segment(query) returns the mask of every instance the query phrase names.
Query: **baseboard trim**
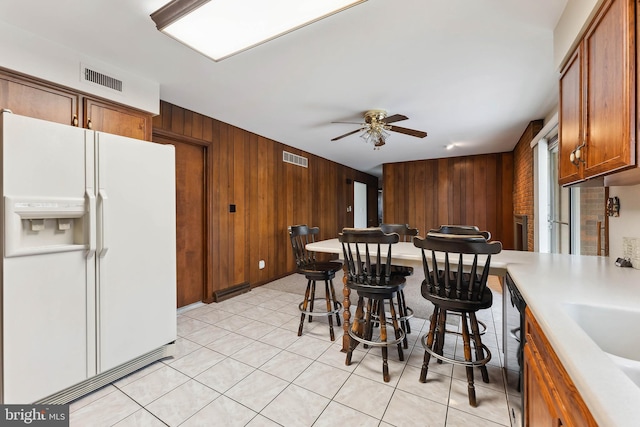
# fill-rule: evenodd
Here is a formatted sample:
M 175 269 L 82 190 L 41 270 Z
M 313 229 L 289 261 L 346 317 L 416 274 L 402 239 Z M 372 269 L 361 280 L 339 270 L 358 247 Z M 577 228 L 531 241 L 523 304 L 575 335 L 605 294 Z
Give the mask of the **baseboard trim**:
M 220 302 L 233 297 L 249 291 L 251 290 L 251 285 L 247 282 L 245 282 L 219 291 L 215 291 L 213 295 L 214 302 Z

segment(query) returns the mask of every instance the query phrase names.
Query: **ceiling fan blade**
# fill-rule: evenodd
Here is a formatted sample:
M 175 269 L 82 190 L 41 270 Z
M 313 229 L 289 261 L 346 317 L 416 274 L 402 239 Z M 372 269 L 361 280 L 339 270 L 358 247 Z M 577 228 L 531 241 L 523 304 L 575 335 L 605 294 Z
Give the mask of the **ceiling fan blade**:
M 423 138 L 427 136 L 427 132 L 410 129 L 396 126 L 390 126 L 389 130 L 400 133 L 405 134 L 416 137 Z
M 363 128 L 362 128 L 355 130 L 337 137 L 336 137 L 330 140 L 332 141 L 336 141 L 343 138 L 359 132 L 363 130 Z
M 405 116 L 400 114 L 395 114 L 390 116 L 389 116 L 381 120 L 384 123 L 391 123 L 409 119 Z

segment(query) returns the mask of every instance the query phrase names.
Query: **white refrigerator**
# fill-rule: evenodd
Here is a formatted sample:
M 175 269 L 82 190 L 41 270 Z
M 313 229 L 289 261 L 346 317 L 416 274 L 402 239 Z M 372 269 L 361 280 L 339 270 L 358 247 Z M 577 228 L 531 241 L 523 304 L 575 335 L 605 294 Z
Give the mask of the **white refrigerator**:
M 176 340 L 175 164 L 173 147 L 78 128 L 2 112 L 0 121 L 3 255 L 1 267 L 0 317 L 0 403 L 66 402 L 165 355 L 170 343 Z

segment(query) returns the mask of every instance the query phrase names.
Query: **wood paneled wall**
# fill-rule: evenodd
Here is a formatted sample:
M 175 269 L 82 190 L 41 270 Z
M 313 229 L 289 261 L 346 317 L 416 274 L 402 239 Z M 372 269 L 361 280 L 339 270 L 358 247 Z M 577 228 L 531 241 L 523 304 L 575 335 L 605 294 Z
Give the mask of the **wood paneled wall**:
M 347 180 L 365 182 L 368 188 L 368 225 L 377 225 L 377 178 L 325 159 L 296 149 L 236 127 L 165 102 L 161 102 L 161 113 L 154 120 L 154 132 L 160 131 L 164 134 L 183 135 L 189 139 L 205 141 L 211 151 L 210 163 L 211 184 L 209 190 L 211 196 L 211 240 L 209 249 L 213 282 L 207 287 L 213 292 L 246 282 L 256 286 L 294 272 L 295 266 L 287 231 L 289 225 L 304 224 L 320 227 L 322 239 L 337 237 L 342 228 L 353 225 L 353 212 L 347 213 L 347 206 L 353 205 L 353 186 Z M 307 157 L 309 161 L 308 168 L 282 162 L 282 150 Z M 262 270 L 258 268 L 259 260 L 265 260 L 266 267 Z M 230 212 L 230 205 L 235 205 L 235 212 Z
M 460 224 L 474 225 L 491 232 L 493 240 L 501 240 L 505 249 L 513 249 L 513 153 L 499 153 L 493 154 L 417 161 L 387 164 L 383 165 L 383 221 L 390 223 L 406 223 L 418 228 L 421 236 L 431 229 L 446 224 Z

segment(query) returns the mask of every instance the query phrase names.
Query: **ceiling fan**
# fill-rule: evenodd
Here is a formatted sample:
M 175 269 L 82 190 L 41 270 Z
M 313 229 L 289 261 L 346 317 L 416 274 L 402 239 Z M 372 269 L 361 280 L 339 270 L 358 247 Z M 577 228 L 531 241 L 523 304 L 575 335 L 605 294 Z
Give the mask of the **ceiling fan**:
M 362 132 L 361 136 L 365 141 L 374 144 L 374 149 L 378 149 L 386 143 L 386 139 L 389 135 L 388 131 L 396 132 L 416 137 L 423 138 L 427 136 L 427 132 L 410 129 L 389 124 L 408 119 L 406 116 L 399 114 L 388 116 L 386 110 L 370 110 L 364 113 L 364 123 L 336 121 L 331 123 L 340 123 L 359 124 L 360 128 L 337 137 L 330 140 L 335 141 L 359 132 Z

